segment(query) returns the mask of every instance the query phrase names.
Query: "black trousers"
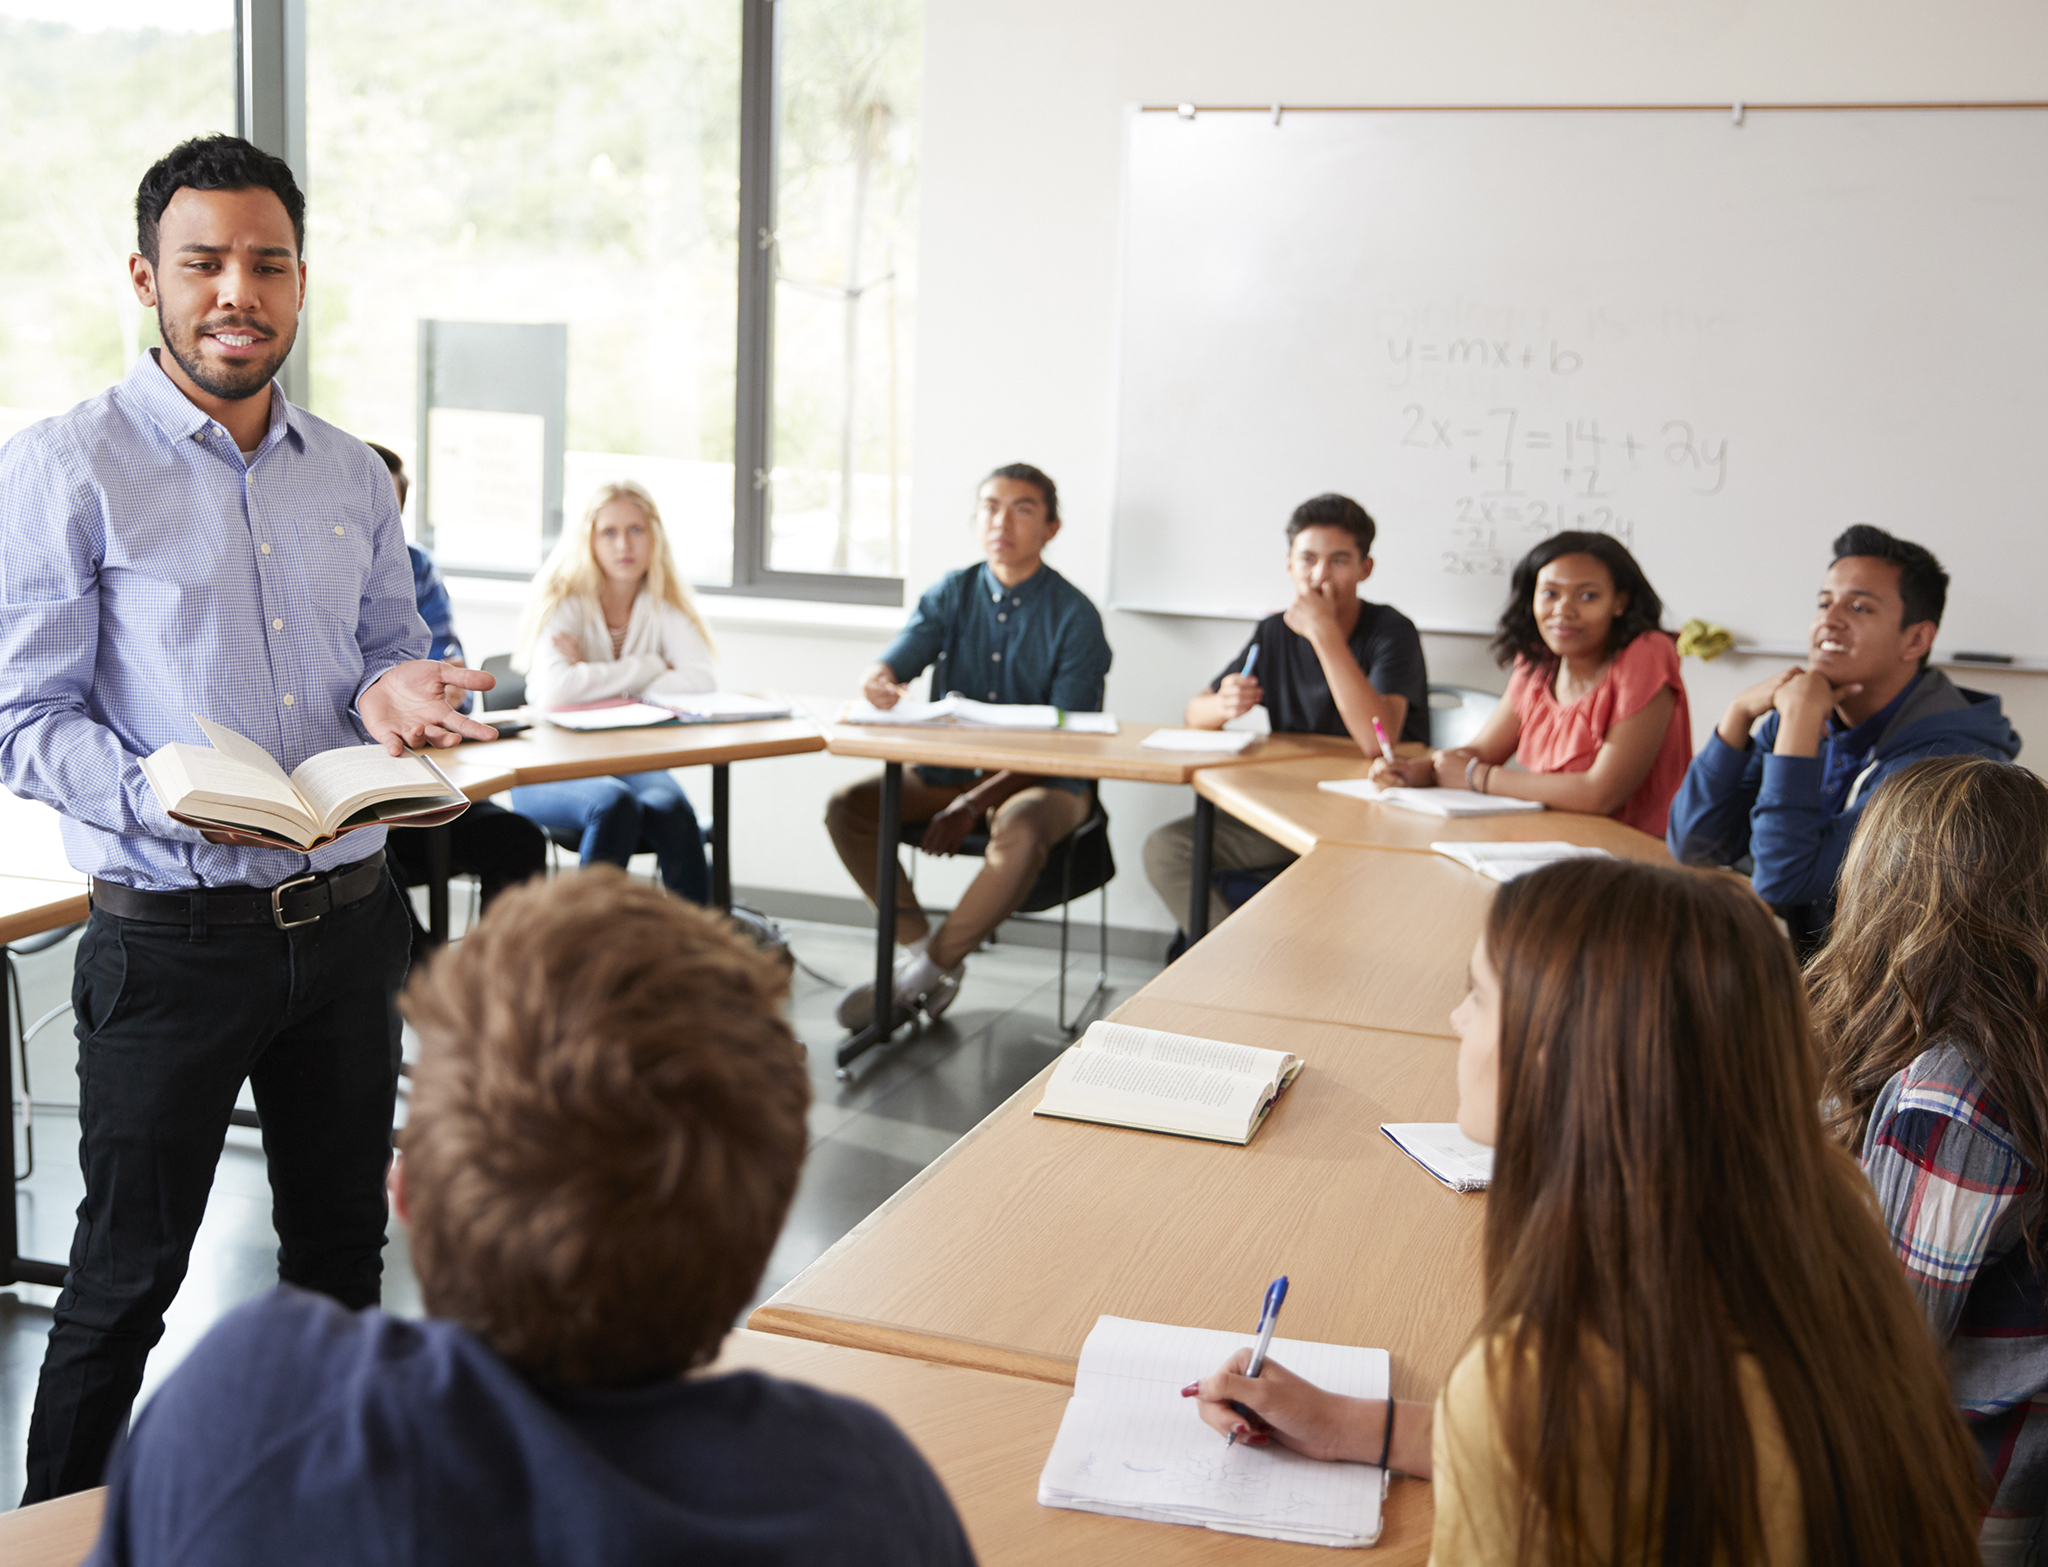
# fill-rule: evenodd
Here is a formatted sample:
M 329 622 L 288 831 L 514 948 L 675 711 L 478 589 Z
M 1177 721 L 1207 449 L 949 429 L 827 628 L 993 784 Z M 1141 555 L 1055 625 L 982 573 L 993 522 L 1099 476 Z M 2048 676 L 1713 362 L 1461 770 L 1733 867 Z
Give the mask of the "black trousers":
M 487 801 L 479 801 L 450 824 L 450 871 L 479 877 L 482 907 L 487 908 L 500 892 L 542 873 L 547 865 L 547 836 L 532 820 Z M 402 829 L 390 831 L 385 850 L 402 888 L 426 884 L 430 877 L 425 831 Z M 431 938 L 419 922 L 406 901 L 416 953 L 423 954 Z
M 155 925 L 94 911 L 76 950 L 73 995 L 80 1048 L 80 1157 L 85 1193 L 42 1370 L 29 1435 L 25 1504 L 98 1485 L 139 1389 L 147 1356 L 163 1333 L 163 1315 L 183 1281 L 240 1084 L 252 1084 L 272 1189 L 280 1278 L 360 1309 L 379 1300 L 400 1031 L 394 1000 L 408 963 L 410 938 L 404 900 L 387 874 L 380 889 L 304 927 Z

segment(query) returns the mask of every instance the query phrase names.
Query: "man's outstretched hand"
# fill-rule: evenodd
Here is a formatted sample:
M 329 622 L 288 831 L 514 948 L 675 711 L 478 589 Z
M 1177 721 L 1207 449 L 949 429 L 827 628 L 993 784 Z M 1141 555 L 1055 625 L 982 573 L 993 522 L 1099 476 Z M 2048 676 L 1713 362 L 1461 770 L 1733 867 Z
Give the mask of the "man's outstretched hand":
M 414 660 L 393 667 L 364 692 L 356 708 L 372 738 L 393 755 L 402 755 L 409 749 L 454 746 L 464 739 L 495 740 L 496 730 L 455 710 L 465 691 L 489 691 L 497 683 L 492 675 L 445 660 Z

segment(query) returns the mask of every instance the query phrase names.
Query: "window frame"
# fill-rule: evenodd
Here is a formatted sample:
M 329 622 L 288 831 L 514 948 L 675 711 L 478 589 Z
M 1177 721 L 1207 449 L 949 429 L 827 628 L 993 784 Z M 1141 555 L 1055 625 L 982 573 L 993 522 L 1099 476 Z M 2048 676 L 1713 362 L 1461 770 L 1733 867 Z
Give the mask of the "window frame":
M 903 577 L 782 571 L 770 566 L 770 490 L 773 471 L 775 236 L 780 110 L 781 25 L 776 0 L 734 0 L 742 9 L 734 461 L 733 557 L 730 584 L 694 584 L 698 594 L 902 606 Z M 290 163 L 303 188 L 308 182 L 305 106 L 306 0 L 235 0 L 238 128 L 241 135 Z M 279 375 L 288 398 L 304 404 L 311 344 L 302 321 L 300 344 Z M 531 573 L 498 571 L 475 574 L 529 581 Z

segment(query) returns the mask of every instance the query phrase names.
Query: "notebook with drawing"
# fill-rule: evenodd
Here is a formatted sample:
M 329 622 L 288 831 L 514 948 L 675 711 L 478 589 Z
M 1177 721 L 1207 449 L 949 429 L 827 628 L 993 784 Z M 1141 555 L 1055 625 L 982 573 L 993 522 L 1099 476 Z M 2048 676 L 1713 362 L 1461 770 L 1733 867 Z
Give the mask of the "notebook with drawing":
M 1313 1461 L 1278 1446 L 1230 1446 L 1200 1418 L 1195 1400 L 1180 1397 L 1180 1388 L 1218 1368 L 1234 1351 L 1252 1346 L 1254 1335 L 1149 1323 L 1102 1315 L 1083 1345 L 1073 1392 L 1040 1480 L 1038 1501 L 1046 1505 L 1325 1546 L 1360 1547 L 1375 1544 L 1381 1531 L 1387 1472 L 1361 1463 Z M 1386 1398 L 1391 1364 L 1387 1351 L 1273 1338 L 1270 1357 L 1326 1389 L 1356 1397 Z

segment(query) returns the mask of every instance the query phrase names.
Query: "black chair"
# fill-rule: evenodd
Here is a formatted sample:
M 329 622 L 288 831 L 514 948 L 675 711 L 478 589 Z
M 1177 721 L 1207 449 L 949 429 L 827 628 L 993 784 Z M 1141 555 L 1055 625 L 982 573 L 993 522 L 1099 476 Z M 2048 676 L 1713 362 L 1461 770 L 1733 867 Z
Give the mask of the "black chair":
M 1081 824 L 1051 848 L 1044 866 L 1016 913 L 1041 913 L 1056 907 L 1060 910 L 1058 1013 L 1060 1027 L 1071 1034 L 1108 986 L 1107 959 L 1107 887 L 1116 871 L 1108 830 L 1108 819 L 1097 792 L 1091 787 L 1089 814 Z M 1093 986 L 1070 1021 L 1066 1011 L 1070 902 L 1097 890 L 1101 895 L 1098 929 L 1098 972 Z M 986 828 L 978 828 L 965 836 L 956 854 L 984 856 L 990 839 Z M 898 841 L 915 849 L 921 842 L 927 822 L 903 823 Z
M 523 674 L 511 668 L 511 654 L 495 654 L 486 657 L 482 663 L 482 670 L 496 677 L 497 685 L 490 690 L 483 693 L 481 706 L 484 711 L 496 711 L 517 708 L 524 705 L 526 697 L 526 680 Z

